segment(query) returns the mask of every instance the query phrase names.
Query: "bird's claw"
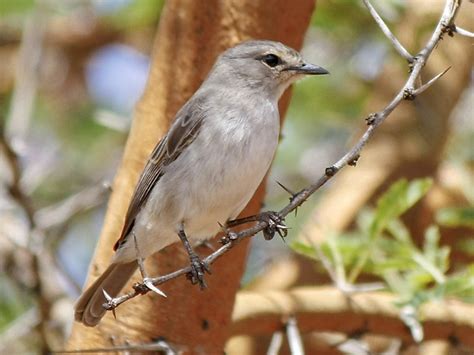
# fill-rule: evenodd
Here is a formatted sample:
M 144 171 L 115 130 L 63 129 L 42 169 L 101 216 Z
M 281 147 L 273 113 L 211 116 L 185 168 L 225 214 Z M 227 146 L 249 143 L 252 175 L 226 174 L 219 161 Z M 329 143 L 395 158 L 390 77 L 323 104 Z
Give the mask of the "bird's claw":
M 259 221 L 267 223 L 267 227 L 263 228 L 263 235 L 266 240 L 271 240 L 274 236 L 276 232 L 284 240 L 288 233 L 288 228 L 285 224 L 284 218 L 277 212 L 271 211 L 263 212 L 258 215 L 258 219 Z
M 191 263 L 190 261 L 191 271 L 185 276 L 190 280 L 193 285 L 199 283 L 200 288 L 203 289 L 208 288 L 204 278 L 205 273 L 211 274 L 210 268 L 208 263 L 204 262 L 196 255 L 191 256 Z

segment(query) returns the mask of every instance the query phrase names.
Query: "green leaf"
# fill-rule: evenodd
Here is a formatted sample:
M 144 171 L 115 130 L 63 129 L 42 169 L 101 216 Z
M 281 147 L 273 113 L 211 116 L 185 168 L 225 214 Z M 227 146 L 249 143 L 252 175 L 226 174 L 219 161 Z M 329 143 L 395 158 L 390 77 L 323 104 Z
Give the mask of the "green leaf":
M 455 248 L 458 250 L 462 251 L 462 253 L 466 254 L 472 257 L 474 256 L 474 238 L 466 236 L 462 238 L 459 239 L 461 239 L 460 241 L 456 243 Z
M 437 211 L 435 218 L 437 223 L 442 226 L 453 227 L 465 227 L 474 228 L 474 207 L 470 206 L 471 207 L 457 207 L 443 208 Z
M 425 232 L 425 236 L 423 251 L 424 256 L 430 263 L 434 265 L 442 272 L 446 272 L 449 266 L 449 254 L 450 250 L 447 246 L 441 247 L 439 246 L 440 236 L 439 228 L 436 226 L 431 226 Z
M 411 245 L 413 244 L 412 242 L 410 233 L 406 226 L 404 225 L 400 219 L 396 218 L 392 220 L 387 224 L 387 229 L 393 237 L 402 243 Z
M 431 225 L 425 232 L 424 245 L 423 249 L 426 257 L 429 261 L 434 262 L 436 261 L 436 256 L 439 250 L 439 248 L 438 244 L 440 239 L 440 235 L 438 227 Z
M 466 302 L 474 303 L 474 265 L 470 265 L 469 267 L 462 271 L 458 273 L 449 276 L 444 284 L 439 285 L 435 288 L 441 295 L 441 297 L 445 297 L 452 296 L 459 298 Z
M 429 178 L 417 179 L 409 183 L 404 179 L 398 181 L 393 184 L 386 193 L 383 194 L 378 201 L 374 216 L 368 230 L 370 243 L 368 247 L 360 252 L 358 259 L 349 276 L 349 282 L 355 282 L 358 276 L 363 269 L 376 245 L 377 240 L 390 223 L 396 223 L 392 222 L 399 217 L 423 197 L 431 186 L 433 181 Z M 398 237 L 402 240 L 406 239 L 402 232 Z
M 378 200 L 376 212 L 372 223 L 369 229 L 370 238 L 373 239 L 377 237 L 386 227 L 392 220 L 400 216 L 422 198 L 426 193 L 432 184 L 432 180 L 428 178 L 424 179 L 418 179 L 409 183 L 404 179 L 400 180 L 392 185 L 386 193 Z

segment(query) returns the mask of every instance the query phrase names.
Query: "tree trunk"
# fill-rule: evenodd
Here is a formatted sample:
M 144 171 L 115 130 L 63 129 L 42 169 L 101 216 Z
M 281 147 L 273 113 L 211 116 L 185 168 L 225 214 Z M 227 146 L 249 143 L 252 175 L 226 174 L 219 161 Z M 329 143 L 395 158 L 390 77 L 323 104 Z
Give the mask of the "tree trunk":
M 314 0 L 300 0 L 297 7 L 293 2 L 282 0 L 263 1 L 211 0 L 204 2 L 189 0 L 167 1 L 163 10 L 155 43 L 150 75 L 144 95 L 136 107 L 133 124 L 125 150 L 122 164 L 116 176 L 103 228 L 89 272 L 88 285 L 106 268 L 112 255 L 112 247 L 119 235 L 127 208 L 136 183 L 149 154 L 160 137 L 164 134 L 177 111 L 199 86 L 219 53 L 223 50 L 243 40 L 252 38 L 277 40 L 296 48 L 300 47 L 314 7 Z M 183 277 L 164 284 L 160 288 L 168 295 L 166 299 L 151 293 L 125 303 L 116 310 L 117 320 L 109 313 L 96 328 L 87 328 L 78 323 L 74 324 L 68 344 L 69 349 L 107 348 L 125 344 L 149 343 L 158 338 L 163 338 L 174 344 L 182 346 L 187 352 L 209 354 L 222 353 L 229 331 L 229 324 L 235 296 L 244 269 L 249 242 L 242 242 L 229 253 L 212 265 L 212 275 L 206 275 L 209 288 L 203 292 Z M 181 245 L 176 244 L 148 259 L 146 267 L 150 275 L 161 275 L 182 267 L 188 263 L 188 258 Z M 251 215 L 259 211 L 264 193 L 263 183 L 242 215 Z M 287 106 L 289 97 L 288 92 L 281 101 L 282 116 Z M 125 289 L 140 279 L 137 274 Z M 199 248 L 198 253 L 202 254 L 209 250 Z

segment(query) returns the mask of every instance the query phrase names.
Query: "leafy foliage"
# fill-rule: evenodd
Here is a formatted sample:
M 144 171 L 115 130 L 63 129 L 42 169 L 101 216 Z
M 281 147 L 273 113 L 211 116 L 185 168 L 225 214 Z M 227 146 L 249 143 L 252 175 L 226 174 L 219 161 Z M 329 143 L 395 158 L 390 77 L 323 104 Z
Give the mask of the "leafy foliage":
M 474 302 L 474 264 L 454 272 L 450 272 L 450 251 L 448 247 L 440 245 L 440 234 L 438 226 L 432 225 L 425 231 L 423 244 L 421 248 L 415 244 L 409 231 L 401 220 L 402 215 L 419 201 L 427 192 L 432 184 L 431 179 L 419 179 L 409 182 L 403 179 L 395 183 L 379 198 L 375 209 L 362 211 L 358 220 L 358 229 L 354 232 L 327 238 L 320 248 L 322 254 L 318 254 L 317 246 L 296 242 L 291 246 L 295 251 L 314 259 L 319 260 L 323 257 L 328 260 L 338 276 L 344 278 L 344 282 L 354 283 L 362 272 L 383 280 L 387 289 L 398 295 L 398 305 L 418 307 L 424 302 L 451 297 L 455 297 L 468 302 Z M 467 218 L 452 219 L 453 224 L 465 225 Z M 344 276 L 348 273 L 347 282 Z
M 443 226 L 454 227 L 467 227 L 474 228 L 474 207 L 460 207 L 444 208 L 439 210 L 436 215 L 436 219 L 437 223 Z

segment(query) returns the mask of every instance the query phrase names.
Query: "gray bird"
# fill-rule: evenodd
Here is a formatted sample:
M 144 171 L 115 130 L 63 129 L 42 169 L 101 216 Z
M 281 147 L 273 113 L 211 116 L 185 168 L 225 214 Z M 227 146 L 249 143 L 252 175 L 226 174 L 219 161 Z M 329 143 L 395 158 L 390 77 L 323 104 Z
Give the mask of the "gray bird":
M 249 201 L 270 167 L 278 143 L 280 127 L 278 100 L 289 85 L 306 75 L 329 74 L 321 67 L 306 63 L 298 52 L 278 42 L 266 41 L 247 41 L 225 51 L 219 57 L 202 85 L 178 112 L 170 129 L 154 148 L 142 173 L 129 206 L 121 236 L 115 245 L 115 253 L 109 267 L 80 297 L 75 307 L 75 319 L 89 326 L 96 326 L 107 310 L 102 306 L 106 301 L 103 291 L 112 297 L 117 295 L 138 267 L 139 261 L 181 239 L 189 255 L 192 269 L 191 280 L 204 286 L 203 274 L 208 268 L 194 252 L 187 238 L 194 244 L 208 239 L 220 231 L 220 225 L 237 217 Z

